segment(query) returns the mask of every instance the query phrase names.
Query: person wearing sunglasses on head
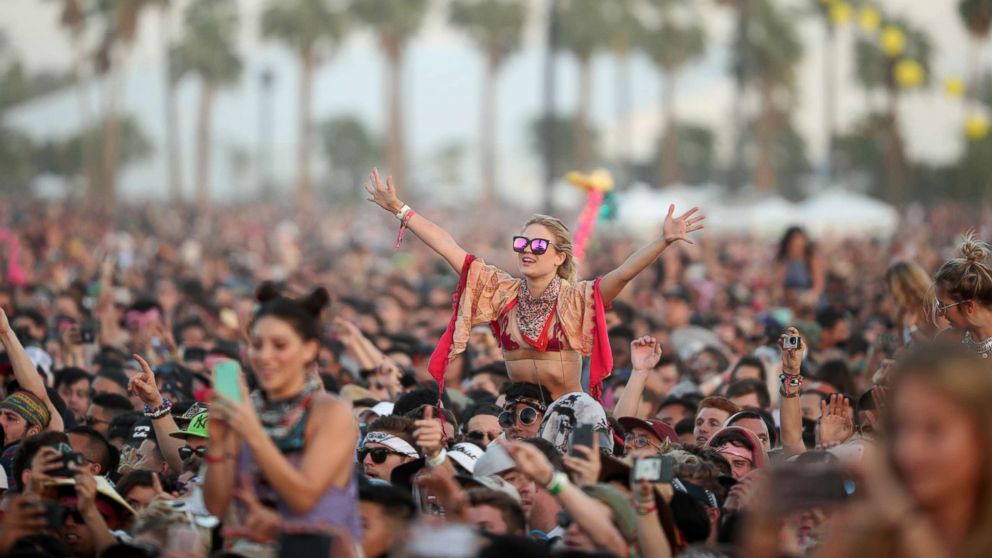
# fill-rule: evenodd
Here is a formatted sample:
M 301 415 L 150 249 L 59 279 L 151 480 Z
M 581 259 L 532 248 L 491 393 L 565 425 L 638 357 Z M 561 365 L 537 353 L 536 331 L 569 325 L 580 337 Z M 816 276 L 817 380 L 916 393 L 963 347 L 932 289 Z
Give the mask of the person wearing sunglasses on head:
M 414 429 L 414 420 L 405 417 L 391 415 L 378 418 L 369 425 L 369 431 L 364 440 L 363 445 L 357 450 L 357 459 L 366 477 L 386 481 L 390 481 L 393 469 L 408 462 L 418 459 L 420 455 L 415 446 Z
M 506 401 L 501 412 L 498 417 L 499 425 L 503 430 L 504 438 L 514 440 L 536 437 L 542 421 L 547 410 L 547 404 L 550 395 L 539 385 L 527 383 L 512 384 L 506 395 Z
M 534 382 L 546 387 L 554 399 L 567 393 L 581 391 L 581 356 L 591 356 L 589 391 L 595 398 L 600 395 L 603 381 L 612 369 L 612 359 L 605 324 L 605 309 L 631 280 L 658 258 L 668 245 L 678 242 L 692 242 L 687 235 L 703 228 L 697 207 L 677 216 L 673 204 L 664 220 L 662 235 L 630 256 L 624 263 L 600 279 L 578 282 L 569 230 L 561 220 L 543 215 L 534 215 L 512 239 L 511 247 L 517 256 L 519 278 L 477 259 L 458 244 L 447 231 L 413 210 L 399 199 L 391 177 L 384 181 L 374 168 L 365 187 L 371 201 L 395 215 L 401 223 L 400 236 L 408 229 L 446 260 L 449 265 L 460 274 L 453 317 L 427 367 L 442 387 L 447 365 L 455 356 L 465 351 L 473 325 L 491 323 L 512 382 Z
M 948 260 L 939 268 L 934 277 L 934 287 L 933 314 L 935 318 L 945 317 L 950 327 L 939 337 L 959 340 L 970 351 L 984 359 L 992 359 L 992 257 L 992 247 L 968 234 L 958 249 L 959 257 Z

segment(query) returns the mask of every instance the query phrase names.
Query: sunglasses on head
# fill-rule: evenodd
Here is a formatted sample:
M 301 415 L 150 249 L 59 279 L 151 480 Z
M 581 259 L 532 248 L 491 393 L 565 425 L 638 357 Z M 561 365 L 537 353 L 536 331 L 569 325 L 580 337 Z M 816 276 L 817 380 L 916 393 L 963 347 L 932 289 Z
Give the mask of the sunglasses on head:
M 517 420 L 524 425 L 532 425 L 537 421 L 540 411 L 530 406 L 525 406 L 517 413 L 512 409 L 508 409 L 501 412 L 498 417 L 498 422 L 502 428 L 511 428 Z
M 375 464 L 382 464 L 385 462 L 389 455 L 405 455 L 398 452 L 385 448 L 378 448 L 364 448 L 357 451 L 359 464 L 365 461 L 366 456 L 371 456 L 372 462 Z
M 185 460 L 192 456 L 195 452 L 196 457 L 202 458 L 205 456 L 207 449 L 206 447 L 201 447 L 194 450 L 194 449 L 187 446 L 179 447 L 179 453 L 181 460 Z
M 524 253 L 528 245 L 534 255 L 541 255 L 545 253 L 552 244 L 549 240 L 540 238 L 531 239 L 523 236 L 513 236 L 513 250 L 518 253 Z

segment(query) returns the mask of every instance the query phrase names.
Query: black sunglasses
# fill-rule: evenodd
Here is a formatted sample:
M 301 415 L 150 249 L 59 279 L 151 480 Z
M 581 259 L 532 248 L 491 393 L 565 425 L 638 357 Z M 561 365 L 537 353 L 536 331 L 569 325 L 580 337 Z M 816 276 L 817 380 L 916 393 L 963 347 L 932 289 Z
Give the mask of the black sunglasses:
M 179 453 L 181 460 L 185 460 L 192 456 L 195 453 L 197 457 L 202 458 L 205 456 L 207 449 L 206 447 L 201 447 L 194 450 L 194 449 L 187 446 L 179 447 Z
M 380 448 L 365 448 L 358 450 L 357 454 L 358 456 L 358 462 L 361 463 L 365 461 L 366 456 L 371 455 L 372 462 L 376 464 L 381 464 L 385 462 L 389 455 L 393 454 L 396 455 L 404 455 L 404 454 L 385 448 Z
M 540 411 L 530 406 L 525 406 L 516 414 L 513 409 L 508 409 L 501 412 L 498 417 L 498 421 L 501 427 L 505 429 L 513 426 L 517 419 L 524 425 L 532 425 L 537 421 Z
M 552 244 L 549 240 L 541 238 L 536 238 L 532 239 L 522 236 L 513 236 L 513 250 L 518 253 L 524 253 L 528 245 L 534 255 L 541 255 L 545 253 Z

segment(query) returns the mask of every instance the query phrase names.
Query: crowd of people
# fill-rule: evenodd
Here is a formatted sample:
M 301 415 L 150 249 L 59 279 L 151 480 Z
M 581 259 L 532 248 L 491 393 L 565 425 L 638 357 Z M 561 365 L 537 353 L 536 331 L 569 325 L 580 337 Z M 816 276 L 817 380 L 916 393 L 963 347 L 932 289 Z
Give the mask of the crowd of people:
M 373 170 L 364 188 L 372 205 L 292 220 L 276 206 L 218 209 L 204 219 L 179 208 L 123 207 L 114 218 L 53 203 L 25 202 L 0 209 L 0 371 L 3 376 L 0 555 L 93 557 L 310 556 L 458 558 L 492 557 L 847 556 L 989 556 L 992 548 L 992 256 L 984 235 L 950 211 L 910 216 L 894 240 L 817 238 L 795 226 L 774 243 L 746 237 L 720 238 L 705 234 L 705 208 L 667 208 L 652 237 L 639 245 L 616 227 L 602 226 L 583 262 L 575 261 L 569 229 L 557 218 L 536 214 L 518 226 L 509 214 L 459 213 L 404 203 L 396 186 Z

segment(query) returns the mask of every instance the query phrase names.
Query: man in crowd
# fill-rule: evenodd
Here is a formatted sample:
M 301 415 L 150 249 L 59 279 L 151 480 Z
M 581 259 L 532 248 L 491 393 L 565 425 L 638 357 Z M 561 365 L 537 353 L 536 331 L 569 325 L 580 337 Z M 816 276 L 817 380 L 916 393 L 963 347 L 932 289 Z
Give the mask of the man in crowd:
M 698 410 L 695 416 L 695 422 L 694 435 L 697 445 L 705 446 L 712 435 L 722 428 L 727 419 L 732 415 L 740 411 L 739 407 L 725 397 L 712 396 L 704 399 L 700 402 Z

